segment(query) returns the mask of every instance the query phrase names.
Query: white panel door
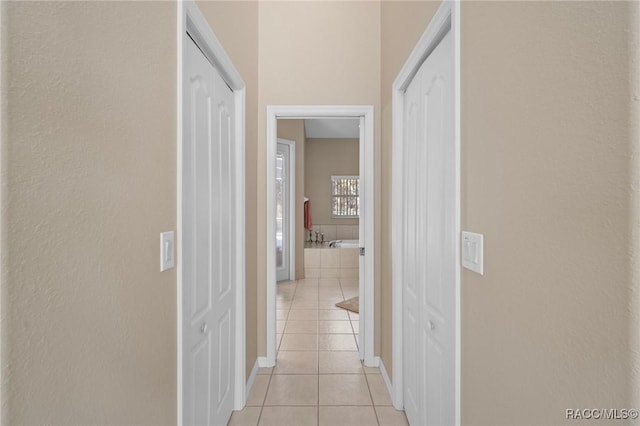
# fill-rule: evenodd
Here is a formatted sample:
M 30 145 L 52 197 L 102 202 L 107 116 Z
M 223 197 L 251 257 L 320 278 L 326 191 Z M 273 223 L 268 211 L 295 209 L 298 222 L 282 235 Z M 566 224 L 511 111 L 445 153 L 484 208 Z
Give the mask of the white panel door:
M 291 222 L 292 218 L 290 216 L 291 204 L 290 169 L 290 144 L 278 142 L 276 154 L 276 267 L 277 281 L 285 281 L 291 279 L 290 273 L 291 257 Z
M 361 360 L 365 360 L 365 345 L 367 345 L 364 331 L 367 324 L 367 320 L 371 317 L 367 311 L 366 296 L 365 288 L 368 278 L 366 264 L 367 247 L 366 232 L 367 217 L 365 209 L 370 207 L 366 198 L 366 186 L 368 183 L 365 177 L 365 165 L 367 164 L 365 160 L 365 121 L 364 117 L 359 117 L 359 196 L 358 245 L 360 252 L 358 264 L 359 270 L 358 276 L 360 325 L 358 333 L 358 340 L 359 356 Z M 369 247 L 369 256 L 371 251 Z
M 403 196 L 403 222 L 402 239 L 404 244 L 403 323 L 404 403 L 408 420 L 414 425 L 449 425 L 455 422 L 455 268 L 456 264 L 455 203 L 454 88 L 452 36 L 448 33 L 421 66 L 405 93 Z
M 235 306 L 234 241 L 235 217 L 233 210 L 235 203 L 232 188 L 234 184 L 233 147 L 234 118 L 233 93 L 192 40 L 185 35 L 186 66 L 184 83 L 183 195 L 183 335 L 184 425 L 227 425 L 233 406 L 234 384 L 233 377 L 235 357 Z

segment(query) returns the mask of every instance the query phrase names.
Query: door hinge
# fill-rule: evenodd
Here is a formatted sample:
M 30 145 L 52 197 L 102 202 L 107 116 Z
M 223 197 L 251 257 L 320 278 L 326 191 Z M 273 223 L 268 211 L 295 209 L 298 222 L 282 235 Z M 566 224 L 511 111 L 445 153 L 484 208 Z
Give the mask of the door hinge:
M 364 247 L 360 247 L 359 250 L 359 255 L 361 256 L 365 256 L 365 249 Z

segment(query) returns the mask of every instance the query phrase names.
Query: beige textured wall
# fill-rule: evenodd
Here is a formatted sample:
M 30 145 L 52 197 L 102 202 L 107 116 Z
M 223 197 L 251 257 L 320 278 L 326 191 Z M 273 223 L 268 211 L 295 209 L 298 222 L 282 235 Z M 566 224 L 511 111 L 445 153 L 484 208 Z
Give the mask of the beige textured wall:
M 630 395 L 631 405 L 636 407 L 640 405 L 640 160 L 640 101 L 640 3 L 632 3 L 628 19 L 630 23 L 628 36 L 629 64 L 628 76 L 629 82 L 629 133 L 630 145 L 628 162 L 630 171 L 629 176 L 629 183 L 631 191 L 630 216 L 630 253 L 632 257 L 630 264 L 630 282 L 632 287 L 627 308 L 630 314 L 628 332 L 630 349 L 632 354 L 629 368 L 630 372 L 629 383 L 631 387 Z
M 4 288 L 9 306 L 3 313 L 5 340 L 3 371 L 9 387 L 3 420 L 8 424 L 163 424 L 176 423 L 176 271 L 159 272 L 158 250 L 159 232 L 176 229 L 175 98 L 176 89 L 175 4 L 162 2 L 13 2 L 4 4 L 8 37 L 3 42 L 6 76 L 3 98 L 7 105 L 3 190 L 6 203 L 3 213 Z
M 359 139 L 307 139 L 305 185 L 306 194 L 311 200 L 312 219 L 314 224 L 353 225 L 358 225 L 358 219 L 337 219 L 331 217 L 332 198 L 331 193 L 331 175 L 359 175 Z
M 0 182 L 4 183 L 0 187 L 0 424 L 8 424 L 8 400 L 9 394 L 8 387 L 9 377 L 7 363 L 9 353 L 8 348 L 8 327 L 7 314 L 8 310 L 7 257 L 8 246 L 6 237 L 7 221 L 7 192 L 5 187 L 7 162 L 7 99 L 6 95 L 7 83 L 7 68 L 8 58 L 7 39 L 6 2 L 0 2 Z
M 258 356 L 257 339 L 258 318 L 257 313 L 257 288 L 258 278 L 256 268 L 257 257 L 256 240 L 258 215 L 256 211 L 257 199 L 257 127 L 258 75 L 258 4 L 254 1 L 198 1 L 197 5 L 242 77 L 246 85 L 246 139 L 245 143 L 246 161 L 246 213 L 246 341 L 246 375 L 250 375 Z
M 295 179 L 296 191 L 295 197 L 296 209 L 295 228 L 296 230 L 295 241 L 296 256 L 295 279 L 304 279 L 304 247 L 305 241 L 304 218 L 305 164 L 305 160 L 306 138 L 305 133 L 304 120 L 280 119 L 277 123 L 277 136 L 291 141 L 295 142 L 295 148 L 296 158 L 295 171 L 296 175 Z
M 392 367 L 392 249 L 391 229 L 392 191 L 391 184 L 392 168 L 392 84 L 403 65 L 432 18 L 440 3 L 435 1 L 383 1 L 381 7 L 381 93 L 382 135 L 381 176 L 382 188 L 381 232 L 378 244 L 382 262 L 380 283 L 381 287 L 380 333 L 381 339 L 380 356 L 391 379 L 393 374 Z
M 318 104 L 341 105 L 356 104 L 373 105 L 377 112 L 380 105 L 380 2 L 326 2 L 322 1 L 296 2 L 259 2 L 259 82 L 260 88 L 258 114 L 258 222 L 257 242 L 258 246 L 258 318 L 266 318 L 266 266 L 265 255 L 266 218 L 265 155 L 266 136 L 265 113 L 267 105 L 301 105 Z M 260 355 L 266 355 L 266 328 L 263 322 L 258 329 Z M 379 161 L 379 116 L 376 115 L 375 129 L 376 135 L 376 161 Z M 380 190 L 379 174 L 375 182 L 376 191 Z M 379 234 L 379 215 L 376 216 L 376 229 Z M 380 208 L 380 199 L 376 204 L 376 213 Z M 380 262 L 375 261 L 377 269 Z
M 613 407 L 637 407 L 639 400 L 631 402 L 633 361 L 630 332 L 638 327 L 631 323 L 639 308 L 629 304 L 639 287 L 630 281 L 633 257 L 630 227 L 638 218 L 631 217 L 631 195 L 637 184 L 630 185 L 630 153 L 638 148 L 638 140 L 631 140 L 630 125 L 639 119 L 629 114 L 633 98 L 630 77 L 637 91 L 637 75 L 629 76 L 629 59 L 638 57 L 628 42 L 632 3 L 614 2 L 464 2 L 462 14 L 462 228 L 485 234 L 485 276 L 462 270 L 462 420 L 464 424 L 563 424 L 566 408 Z

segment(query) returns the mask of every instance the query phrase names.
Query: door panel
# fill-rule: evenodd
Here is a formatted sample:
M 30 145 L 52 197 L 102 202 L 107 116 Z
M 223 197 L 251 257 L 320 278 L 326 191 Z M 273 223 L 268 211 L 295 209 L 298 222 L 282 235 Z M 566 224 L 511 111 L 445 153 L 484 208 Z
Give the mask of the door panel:
M 185 55 L 186 67 L 184 81 L 183 188 L 182 267 L 183 289 L 183 375 L 184 425 L 226 425 L 233 409 L 233 382 L 235 339 L 235 289 L 233 237 L 235 226 L 233 210 L 235 203 L 232 190 L 234 171 L 232 154 L 233 144 L 233 94 L 224 81 L 190 38 L 185 35 Z
M 220 151 L 219 160 L 216 168 L 218 172 L 218 187 L 219 201 L 218 205 L 220 218 L 219 238 L 217 244 L 219 248 L 218 252 L 221 260 L 220 265 L 219 293 L 218 296 L 222 301 L 231 289 L 231 281 L 230 272 L 232 268 L 230 252 L 232 227 L 223 225 L 232 223 L 231 213 L 230 209 L 234 202 L 231 198 L 232 194 L 231 188 L 232 186 L 230 170 L 232 160 L 231 155 L 231 138 L 229 102 L 220 101 L 217 106 L 218 123 L 220 123 L 218 136 Z M 218 91 L 223 91 L 226 87 L 226 83 L 223 87 L 217 87 Z
M 235 199 L 233 189 L 235 185 L 235 173 L 232 153 L 234 136 L 232 123 L 234 107 L 233 93 L 218 73 L 213 70 L 214 98 L 217 112 L 214 127 L 218 132 L 212 132 L 216 137 L 217 169 L 218 201 L 215 205 L 218 213 L 213 217 L 218 219 L 217 228 L 214 224 L 213 245 L 218 247 L 218 256 L 213 259 L 212 270 L 219 270 L 217 297 L 214 301 L 213 310 L 217 315 L 213 324 L 217 324 L 216 333 L 217 356 L 212 361 L 214 382 L 218 384 L 214 389 L 214 399 L 217 403 L 215 409 L 213 424 L 227 424 L 233 408 L 233 382 L 230 376 L 235 369 L 235 328 L 234 324 L 235 312 L 235 291 L 236 279 L 234 271 L 235 256 L 233 233 L 236 228 L 234 209 Z M 217 170 L 214 164 L 213 177 Z
M 193 365 L 191 371 L 191 377 L 193 381 L 193 386 L 192 391 L 194 396 L 192 409 L 194 422 L 196 424 L 209 424 L 209 414 L 211 410 L 211 401 L 209 397 L 211 384 L 211 375 L 199 374 L 199 372 L 208 370 L 209 361 L 211 357 L 210 333 L 209 333 L 194 347 L 192 355 L 193 357 Z M 206 389 L 206 392 L 201 392 L 202 389 Z
M 293 177 L 290 176 L 291 163 L 290 148 L 287 143 L 278 142 L 276 156 L 276 265 L 277 281 L 285 281 L 291 279 L 290 273 L 291 255 L 290 245 L 292 236 L 290 234 L 290 205 L 292 197 L 290 193 L 291 192 L 290 181 Z
M 423 367 L 418 361 L 419 354 L 416 337 L 419 329 L 418 322 L 419 313 L 417 304 L 418 296 L 418 291 L 416 279 L 416 266 L 423 264 L 416 258 L 416 220 L 417 216 L 416 203 L 417 188 L 415 184 L 417 171 L 415 150 L 417 149 L 418 127 L 419 84 L 411 84 L 405 94 L 405 114 L 403 154 L 405 169 L 403 173 L 403 236 L 403 269 L 405 276 L 403 287 L 403 340 L 404 344 L 403 353 L 403 359 L 404 371 L 412 374 L 405 374 L 404 381 L 404 399 L 405 411 L 410 424 L 419 424 L 419 417 L 421 402 L 418 380 L 422 375 L 419 370 Z
M 224 401 L 229 395 L 231 384 L 231 372 L 227 367 L 231 362 L 232 350 L 231 346 L 232 338 L 231 321 L 230 310 L 228 310 L 220 317 L 219 322 L 218 331 L 220 343 L 218 349 L 218 361 L 216 371 L 218 379 L 217 384 L 218 389 L 217 394 L 217 409 L 220 410 L 223 406 Z
M 455 398 L 453 385 L 455 378 L 455 243 L 457 238 L 454 221 L 455 197 L 454 117 L 453 102 L 454 85 L 453 74 L 452 36 L 448 33 L 421 66 L 405 93 L 404 108 L 405 112 L 403 155 L 403 220 L 402 237 L 404 254 L 403 265 L 405 276 L 403 287 L 403 329 L 404 397 L 406 414 L 411 424 L 432 425 L 454 424 L 455 416 Z
M 437 425 L 452 424 L 446 422 L 444 414 L 446 409 L 445 404 L 446 396 L 442 388 L 442 384 L 446 370 L 446 366 L 444 349 L 435 338 L 433 339 L 428 329 L 423 329 L 423 338 L 421 339 L 424 343 L 423 349 L 426 356 L 426 369 L 430 374 L 423 376 L 423 388 L 426 390 L 427 400 L 430 404 L 426 413 L 427 420 L 425 424 L 430 425 Z
M 366 341 L 367 336 L 364 332 L 366 325 L 368 316 L 365 292 L 366 284 L 369 280 L 367 273 L 366 262 L 367 256 L 371 256 L 371 248 L 367 249 L 367 245 L 371 243 L 366 238 L 367 212 L 369 200 L 366 199 L 367 189 L 366 169 L 365 151 L 364 147 L 365 141 L 365 118 L 360 116 L 359 121 L 359 186 L 358 190 L 359 196 L 358 200 L 359 206 L 358 235 L 358 248 L 365 248 L 364 253 L 360 253 L 358 261 L 358 276 L 360 327 L 358 333 L 358 342 L 359 356 L 361 360 L 365 360 L 365 346 L 370 347 Z

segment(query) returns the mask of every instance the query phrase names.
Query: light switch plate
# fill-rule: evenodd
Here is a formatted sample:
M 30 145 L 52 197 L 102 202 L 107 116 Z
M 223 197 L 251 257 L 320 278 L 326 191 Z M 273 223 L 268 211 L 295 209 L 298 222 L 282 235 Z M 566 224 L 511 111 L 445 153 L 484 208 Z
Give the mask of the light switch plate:
M 483 260 L 484 256 L 483 249 L 483 235 L 475 233 L 463 231 L 461 237 L 462 266 L 465 268 L 478 273 L 478 274 L 483 275 Z
M 161 243 L 160 251 L 161 255 L 160 270 L 162 272 L 172 268 L 175 266 L 175 262 L 174 255 L 175 257 L 174 240 L 174 231 L 164 232 L 160 234 L 160 245 Z

